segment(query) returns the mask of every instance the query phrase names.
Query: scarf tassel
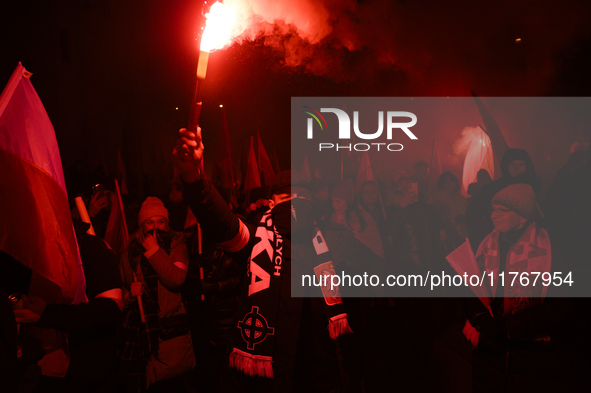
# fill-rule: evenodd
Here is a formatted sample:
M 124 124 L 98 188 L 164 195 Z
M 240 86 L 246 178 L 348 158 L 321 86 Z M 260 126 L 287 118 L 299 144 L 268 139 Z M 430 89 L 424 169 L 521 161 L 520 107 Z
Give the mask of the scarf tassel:
M 268 378 L 273 378 L 272 357 L 268 356 L 252 355 L 236 348 L 235 347 L 230 355 L 230 366 L 250 376 L 258 376 Z
M 338 338 L 339 336 L 350 333 L 353 333 L 352 329 L 350 328 L 346 314 L 341 314 L 336 316 L 329 319 L 329 323 L 328 328 L 330 337 L 334 340 Z

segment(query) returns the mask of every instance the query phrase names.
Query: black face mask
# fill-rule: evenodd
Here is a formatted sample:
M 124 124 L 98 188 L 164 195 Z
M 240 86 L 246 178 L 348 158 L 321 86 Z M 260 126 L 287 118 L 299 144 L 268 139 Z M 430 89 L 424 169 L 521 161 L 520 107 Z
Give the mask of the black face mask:
M 163 230 L 157 229 L 155 229 L 147 233 L 154 235 L 156 238 L 160 247 L 164 249 L 168 252 L 169 252 L 171 245 L 172 238 L 172 234 L 169 232 Z
M 314 224 L 313 209 L 312 201 L 300 198 L 295 198 L 293 199 L 279 203 L 272 209 L 273 222 L 278 232 L 283 236 L 289 237 L 292 233 L 296 233 L 304 230 L 308 230 L 312 228 Z

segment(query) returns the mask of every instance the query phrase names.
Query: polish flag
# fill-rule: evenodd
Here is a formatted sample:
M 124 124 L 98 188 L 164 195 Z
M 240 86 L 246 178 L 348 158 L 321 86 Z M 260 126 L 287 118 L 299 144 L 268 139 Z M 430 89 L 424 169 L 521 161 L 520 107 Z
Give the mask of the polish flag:
M 32 271 L 29 295 L 43 298 L 48 303 L 70 304 L 86 301 L 85 281 L 69 207 L 60 155 L 54 129 L 41 101 L 29 79 L 31 75 L 19 62 L 0 98 L 0 206 L 0 248 Z M 44 375 L 55 376 L 64 376 L 69 363 L 65 334 L 54 330 L 35 328 L 47 355 L 39 362 Z
M 85 300 L 85 284 L 69 207 L 60 155 L 53 127 L 43 105 L 29 79 L 30 75 L 19 62 L 0 98 L 0 166 L 2 174 L 0 178 L 0 212 L 0 248 L 47 281 L 56 295 L 52 302 L 68 303 Z

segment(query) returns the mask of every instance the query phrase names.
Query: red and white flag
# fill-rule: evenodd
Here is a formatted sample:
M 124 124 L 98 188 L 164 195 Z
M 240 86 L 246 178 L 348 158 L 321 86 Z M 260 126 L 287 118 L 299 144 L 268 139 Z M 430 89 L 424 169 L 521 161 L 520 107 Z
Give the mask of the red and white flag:
M 477 181 L 477 174 L 481 169 L 485 169 L 493 179 L 495 174 L 495 162 L 492 143 L 490 138 L 486 132 L 479 126 L 474 130 L 474 135 L 464 161 L 462 180 L 462 195 L 469 197 L 467 191 L 470 184 Z
M 28 295 L 42 297 L 46 302 L 67 304 L 85 301 L 85 281 L 69 207 L 61 160 L 54 129 L 41 101 L 29 79 L 31 75 L 19 62 L 0 98 L 0 210 L 0 248 L 33 271 Z M 64 377 L 69 361 L 65 334 L 54 330 L 37 328 L 37 334 L 46 352 L 45 357 L 38 362 L 44 375 Z
M 261 132 L 257 131 L 258 145 L 258 159 L 259 169 L 264 179 L 266 185 L 270 185 L 274 179 L 275 175 L 271 162 L 268 156 L 260 137 L 260 133 Z
M 41 101 L 29 80 L 30 75 L 19 62 L 0 98 L 0 189 L 4 190 L 0 194 L 0 248 L 42 277 L 56 294 L 54 299 L 46 299 L 52 302 L 67 303 L 84 301 L 85 297 L 85 282 L 71 218 L 61 160 L 54 129 Z
M 253 141 L 254 138 L 251 136 L 250 140 L 250 144 L 248 160 L 245 179 L 244 184 L 244 191 L 247 192 L 256 187 L 261 187 L 261 185 L 259 173 L 254 150 Z
M 490 174 L 496 173 L 495 177 L 500 177 L 501 173 L 500 166 L 500 162 L 505 152 L 509 147 L 503 135 L 501 130 L 489 109 L 478 96 L 476 96 L 473 91 L 472 93 L 484 123 L 484 131 L 489 138 L 494 156 L 494 169 Z

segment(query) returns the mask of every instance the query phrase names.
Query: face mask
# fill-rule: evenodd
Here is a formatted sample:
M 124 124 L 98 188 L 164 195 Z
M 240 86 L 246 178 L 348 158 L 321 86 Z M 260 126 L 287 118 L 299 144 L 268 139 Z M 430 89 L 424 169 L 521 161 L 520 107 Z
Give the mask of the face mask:
M 158 229 L 154 229 L 154 230 L 148 232 L 151 234 L 155 236 L 157 240 L 159 245 L 165 250 L 170 249 L 172 238 L 172 234 L 169 232 L 162 230 Z
M 312 228 L 314 224 L 313 211 L 313 206 L 311 201 L 300 198 L 295 198 L 275 205 L 272 211 L 273 222 L 278 232 L 283 236 L 289 236 L 293 233 Z

